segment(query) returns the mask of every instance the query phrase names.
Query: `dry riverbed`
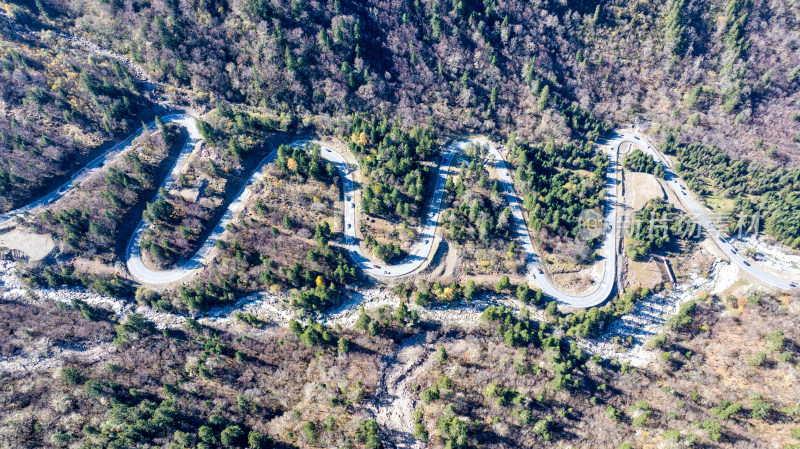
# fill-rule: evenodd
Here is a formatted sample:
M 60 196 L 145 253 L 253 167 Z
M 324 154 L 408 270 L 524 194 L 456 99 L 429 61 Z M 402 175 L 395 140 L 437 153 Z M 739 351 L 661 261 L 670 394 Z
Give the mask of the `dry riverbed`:
M 652 355 L 643 348 L 643 343 L 651 336 L 659 332 L 660 327 L 685 301 L 695 298 L 702 292 L 720 294 L 738 280 L 738 267 L 718 260 L 709 274 L 694 273 L 686 284 L 681 284 L 670 290 L 653 295 L 636 304 L 633 312 L 615 321 L 603 336 L 595 340 L 583 340 L 579 344 L 593 353 L 630 362 L 638 367 L 646 364 Z M 156 310 L 150 307 L 103 296 L 80 288 L 41 289 L 34 291 L 26 288 L 16 274 L 16 262 L 0 260 L 0 298 L 20 301 L 32 304 L 41 301 L 54 301 L 68 304 L 74 299 L 79 299 L 94 307 L 101 307 L 111 311 L 121 318 L 133 313 L 139 313 L 156 324 L 158 328 L 180 328 L 186 320 L 185 316 Z M 239 313 L 249 313 L 266 322 L 266 326 L 285 325 L 293 318 L 303 320 L 291 306 L 289 294 L 258 293 L 242 298 L 231 306 L 215 309 L 198 318 L 200 322 L 208 325 L 251 333 L 266 332 L 267 326 L 262 329 L 252 327 L 236 318 Z M 481 312 L 490 305 L 502 305 L 520 311 L 525 306 L 509 296 L 486 294 L 479 299 L 468 303 L 458 303 L 419 310 L 421 319 L 440 323 L 446 327 L 474 327 L 479 325 Z M 349 289 L 344 303 L 320 320 L 331 326 L 353 327 L 363 306 L 368 311 L 399 304 L 400 300 L 396 295 L 383 288 Z M 93 348 L 61 348 L 57 351 L 32 349 L 23 355 L 0 360 L 0 371 L 48 368 L 64 357 L 80 352 L 85 356 L 102 357 L 103 351 L 114 350 L 106 344 Z M 416 351 L 402 349 L 396 358 L 404 360 L 403 365 L 414 365 L 420 362 Z M 544 320 L 545 316 L 541 309 L 527 307 L 533 319 Z M 630 337 L 634 340 L 632 347 L 624 347 L 614 342 Z M 400 372 L 386 376 L 402 378 Z

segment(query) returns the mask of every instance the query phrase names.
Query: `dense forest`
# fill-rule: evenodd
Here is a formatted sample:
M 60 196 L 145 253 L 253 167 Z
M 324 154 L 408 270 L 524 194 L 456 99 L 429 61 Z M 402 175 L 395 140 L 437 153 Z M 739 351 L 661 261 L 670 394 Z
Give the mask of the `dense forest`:
M 653 157 L 645 153 L 641 150 L 637 148 L 625 156 L 623 164 L 625 168 L 635 172 L 649 173 L 661 178 L 665 176 L 664 168 L 661 164 L 656 162 Z
M 778 241 L 796 248 L 800 246 L 800 168 L 771 167 L 765 166 L 757 162 L 733 159 L 718 149 L 700 144 L 683 145 L 670 137 L 663 146 L 663 152 L 676 156 L 677 162 L 674 167 L 693 191 L 707 197 L 716 195 L 735 200 L 735 208 L 726 219 L 731 234 L 738 234 L 744 224 L 744 233 L 763 231 Z M 743 224 L 742 217 L 747 217 Z
M 403 220 L 418 218 L 425 205 L 427 197 L 425 188 L 433 170 L 421 164 L 439 154 L 439 140 L 435 131 L 429 127 L 414 127 L 409 130 L 403 128 L 399 122 L 390 122 L 386 117 L 367 119 L 357 114 L 353 118 L 349 143 L 349 150 L 360 157 L 362 172 L 370 183 L 363 189 L 361 204 L 363 213 Z
M 657 198 L 652 198 L 642 208 L 634 213 L 630 224 L 625 235 L 625 247 L 627 255 L 633 259 L 643 259 L 655 251 L 667 249 L 679 239 L 698 239 L 701 235 L 701 228 L 671 204 Z
M 778 0 L 717 0 L 706 2 L 636 2 L 606 1 L 595 4 L 569 1 L 447 2 L 428 0 L 392 4 L 378 0 L 315 2 L 243 0 L 193 4 L 179 1 L 146 3 L 135 0 L 100 3 L 93 0 L 46 1 L 35 3 L 19 0 L 10 10 L 17 21 L 32 27 L 54 27 L 71 31 L 140 62 L 154 79 L 194 91 L 198 99 L 223 99 L 299 115 L 335 116 L 353 111 L 383 113 L 390 110 L 412 125 L 430 122 L 447 131 L 516 132 L 526 139 L 566 138 L 581 127 L 567 109 L 574 107 L 587 110 L 608 123 L 645 119 L 680 131 L 680 139 L 718 145 L 727 153 L 768 161 L 771 153 L 784 162 L 798 163 L 800 125 L 790 114 L 797 111 L 800 59 L 796 51 L 800 6 Z
M 346 143 L 350 152 L 358 158 L 363 178 L 360 200 L 361 212 L 371 218 L 359 222 L 363 246 L 377 259 L 387 262 L 393 262 L 404 258 L 410 241 L 415 237 L 415 227 L 421 223 L 420 219 L 423 212 L 428 205 L 430 185 L 435 176 L 441 142 L 436 131 L 428 125 L 405 125 L 401 119 L 390 120 L 386 115 L 375 115 L 367 117 L 359 112 L 345 117 L 329 130 L 339 135 Z M 376 219 L 380 220 L 380 224 L 375 224 Z
M 558 145 L 552 140 L 542 144 L 515 142 L 510 160 L 516 168 L 515 177 L 517 192 L 523 196 L 523 203 L 528 213 L 529 226 L 537 241 L 547 249 L 578 262 L 592 261 L 594 241 L 584 241 L 578 238 L 578 220 L 582 210 L 595 210 L 602 215 L 605 195 L 605 181 L 609 159 L 601 152 L 596 152 L 591 142 Z

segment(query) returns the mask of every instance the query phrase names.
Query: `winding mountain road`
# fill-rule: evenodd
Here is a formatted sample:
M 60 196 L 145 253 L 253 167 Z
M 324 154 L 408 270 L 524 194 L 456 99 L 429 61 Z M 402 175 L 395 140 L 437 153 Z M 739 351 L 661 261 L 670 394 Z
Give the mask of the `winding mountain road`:
M 453 174 L 453 160 L 471 143 L 487 145 L 514 220 L 514 236 L 518 238 L 526 255 L 528 278 L 533 278 L 545 294 L 568 306 L 586 308 L 601 304 L 610 296 L 615 286 L 618 230 L 617 179 L 619 148 L 622 143 L 631 142 L 641 147 L 663 165 L 667 174 L 667 183 L 688 206 L 714 241 L 733 262 L 762 282 L 783 289 L 792 288 L 791 283 L 762 272 L 743 259 L 721 235 L 719 231 L 703 212 L 692 196 L 687 194 L 666 160 L 648 143 L 641 141 L 635 134 L 616 133 L 605 143 L 610 147 L 609 166 L 606 178 L 605 229 L 603 245 L 603 278 L 593 292 L 583 296 L 570 295 L 559 290 L 543 272 L 541 259 L 534 250 L 520 201 L 516 195 L 512 176 L 500 151 L 484 137 L 458 140 L 444 149 L 431 201 L 423 221 L 422 229 L 408 256 L 398 264 L 381 266 L 363 253 L 356 236 L 356 192 L 352 168 L 341 154 L 318 142 L 294 141 L 291 146 L 300 146 L 310 143 L 320 144 L 322 156 L 336 167 L 342 179 L 344 216 L 343 223 L 344 244 L 355 264 L 367 275 L 383 279 L 398 278 L 412 273 L 419 269 L 434 249 L 435 235 L 439 222 L 446 180 Z M 192 275 L 209 261 L 211 250 L 236 214 L 252 195 L 251 186 L 264 176 L 266 167 L 276 159 L 278 151 L 273 151 L 264 158 L 229 206 L 220 220 L 192 258 L 169 270 L 154 270 L 144 265 L 141 255 L 141 237 L 147 226 L 144 220 L 140 221 L 127 246 L 126 259 L 128 269 L 133 277 L 144 284 L 167 284 L 179 281 Z M 129 148 L 144 129 L 140 128 L 132 135 L 111 148 L 79 171 L 67 182 L 51 193 L 25 206 L 0 216 L 0 223 L 6 222 L 15 216 L 52 203 L 63 196 L 93 173 L 107 165 L 115 156 Z M 160 186 L 169 191 L 191 153 L 197 151 L 202 142 L 195 119 L 185 113 L 163 116 L 164 123 L 175 123 L 185 128 L 189 135 L 171 171 Z M 152 122 L 147 128 L 155 129 Z
M 691 215 L 691 218 L 697 221 L 716 245 L 721 249 L 726 256 L 742 270 L 746 272 L 763 283 L 779 289 L 790 289 L 798 286 L 795 282 L 782 279 L 764 272 L 755 267 L 740 254 L 735 249 L 732 243 L 722 236 L 721 232 L 705 212 L 703 208 L 697 201 L 694 196 L 674 171 L 669 160 L 648 142 L 641 140 L 637 135 L 632 136 L 641 148 L 664 167 L 666 183 L 687 208 Z
M 83 182 L 94 173 L 102 169 L 121 153 L 127 150 L 138 137 L 142 135 L 144 130 L 141 126 L 128 137 L 109 148 L 71 176 L 70 179 L 56 189 L 42 197 L 26 205 L 0 215 L 0 224 L 4 224 L 15 217 L 32 211 L 37 208 L 51 204 L 65 195 L 71 190 Z M 184 114 L 173 114 L 162 117 L 163 123 L 176 123 L 187 128 L 194 127 L 196 132 L 196 124 L 192 118 Z M 151 131 L 156 129 L 155 123 L 151 122 L 146 128 Z M 195 135 L 195 139 L 199 139 L 199 135 Z

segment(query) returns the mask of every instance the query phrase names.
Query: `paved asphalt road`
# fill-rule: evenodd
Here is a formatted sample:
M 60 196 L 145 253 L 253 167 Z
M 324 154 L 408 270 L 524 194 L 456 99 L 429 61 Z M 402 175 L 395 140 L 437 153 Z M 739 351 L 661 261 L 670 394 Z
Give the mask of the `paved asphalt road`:
M 342 155 L 321 144 L 321 156 L 333 164 L 339 172 L 343 180 L 345 245 L 353 261 L 365 273 L 373 277 L 385 279 L 401 277 L 419 269 L 433 250 L 435 232 L 438 226 L 446 179 L 452 175 L 454 158 L 470 143 L 489 144 L 489 153 L 494 161 L 514 219 L 517 236 L 523 241 L 523 249 L 527 254 L 529 275 L 535 277 L 543 292 L 564 304 L 575 307 L 589 307 L 600 304 L 606 300 L 614 288 L 616 255 L 615 249 L 616 221 L 616 175 L 617 151 L 624 138 L 612 141 L 613 148 L 607 180 L 607 214 L 611 220 L 605 240 L 605 267 L 603 280 L 594 292 L 585 296 L 572 296 L 559 291 L 546 276 L 539 274 L 539 259 L 533 248 L 519 201 L 514 192 L 513 181 L 500 152 L 484 138 L 460 140 L 450 145 L 443 153 L 431 202 L 426 213 L 422 230 L 407 257 L 398 264 L 388 265 L 371 260 L 361 249 L 356 238 L 356 190 L 352 177 L 353 171 Z M 203 266 L 211 248 L 235 213 L 251 194 L 246 187 L 232 204 L 216 228 L 193 258 L 180 266 L 167 271 L 156 271 L 145 267 L 141 260 L 139 243 L 146 224 L 141 222 L 132 238 L 128 250 L 128 268 L 139 281 L 150 284 L 163 284 L 181 280 Z M 185 155 L 192 151 L 192 145 L 187 141 L 181 157 L 162 187 L 168 188 L 179 172 Z M 247 185 L 251 184 L 259 179 L 264 166 L 275 159 L 275 151 L 266 157 Z M 190 141 L 195 139 L 196 128 L 189 126 Z M 292 146 L 302 146 L 310 141 L 297 141 Z
M 114 145 L 80 169 L 66 182 L 53 191 L 42 197 L 26 205 L 19 208 L 0 215 L 0 224 L 4 224 L 18 215 L 23 214 L 41 206 L 47 205 L 52 203 L 59 199 L 95 172 L 101 169 L 122 152 L 129 148 L 134 140 L 142 134 L 143 129 L 140 127 L 126 139 Z M 176 122 L 182 124 L 186 121 L 186 115 L 179 114 L 162 117 L 162 120 L 166 123 Z M 155 130 L 155 123 L 148 124 L 148 129 Z
M 688 207 L 715 242 L 731 260 L 751 275 L 769 285 L 784 289 L 791 288 L 790 282 L 774 277 L 755 268 L 740 255 L 734 251 L 692 196 L 679 181 L 664 157 L 649 144 L 634 134 L 617 133 L 606 142 L 612 149 L 606 178 L 605 231 L 602 260 L 604 264 L 603 279 L 592 293 L 582 296 L 572 296 L 559 291 L 541 270 L 540 258 L 534 251 L 520 202 L 515 193 L 513 180 L 501 154 L 487 139 L 481 137 L 456 141 L 443 151 L 432 199 L 424 218 L 424 223 L 417 242 L 413 245 L 407 257 L 398 264 L 388 265 L 373 261 L 362 252 L 355 234 L 356 226 L 356 191 L 352 177 L 353 169 L 339 153 L 321 144 L 321 155 L 337 168 L 343 180 L 344 212 L 343 222 L 346 247 L 356 265 L 366 274 L 376 278 L 389 279 L 407 275 L 419 269 L 434 249 L 434 237 L 438 225 L 446 178 L 452 174 L 454 158 L 470 143 L 487 144 L 514 219 L 515 233 L 522 243 L 522 248 L 527 254 L 528 276 L 534 279 L 545 294 L 568 306 L 584 308 L 601 304 L 609 297 L 615 287 L 618 226 L 617 213 L 617 176 L 619 147 L 624 142 L 631 142 L 638 145 L 664 165 L 668 184 Z M 209 236 L 191 259 L 173 269 L 163 271 L 149 269 L 142 263 L 140 243 L 142 234 L 146 228 L 146 222 L 140 221 L 128 244 L 126 257 L 128 269 L 135 278 L 144 284 L 164 284 L 180 281 L 204 266 L 214 245 L 234 216 L 253 193 L 248 187 L 263 177 L 266 166 L 276 160 L 277 152 L 273 151 L 263 159 Z M 0 216 L 0 223 L 7 221 L 17 215 L 51 203 L 60 198 L 95 171 L 101 169 L 117 155 L 129 147 L 143 129 L 139 130 L 91 162 L 55 191 L 23 207 Z M 194 118 L 184 113 L 162 117 L 166 123 L 176 123 L 186 128 L 189 135 L 172 170 L 160 186 L 166 189 L 171 187 L 189 156 L 202 142 Z M 293 146 L 305 145 L 308 141 L 296 141 Z M 147 126 L 153 130 L 154 123 Z
M 630 140 L 637 144 L 663 166 L 667 184 L 686 206 L 694 220 L 700 224 L 708 235 L 727 257 L 741 269 L 765 284 L 782 289 L 789 289 L 797 286 L 796 281 L 789 281 L 781 279 L 757 269 L 741 255 L 736 251 L 731 242 L 724 238 L 718 228 L 708 217 L 704 209 L 696 200 L 694 196 L 686 187 L 673 170 L 667 158 L 658 151 L 648 142 L 641 139 L 636 135 L 632 135 Z
M 147 223 L 141 219 L 128 244 L 126 253 L 127 267 L 131 274 L 142 283 L 151 284 L 166 284 L 178 281 L 187 277 L 204 266 L 214 245 L 242 205 L 246 203 L 252 193 L 248 187 L 263 176 L 265 167 L 276 159 L 278 151 L 273 151 L 264 158 L 229 206 L 213 230 L 192 258 L 171 270 L 154 270 L 145 266 L 142 260 L 140 247 L 142 234 L 147 227 Z M 180 121 L 175 121 L 187 129 L 189 135 L 171 172 L 160 186 L 168 190 L 177 178 L 186 162 L 189 155 L 200 147 L 201 137 L 197 128 L 195 119 L 185 115 Z M 161 194 L 157 194 L 153 200 L 159 198 Z
M 490 146 L 490 153 L 494 156 L 496 166 L 514 218 L 516 234 L 523 244 L 523 248 L 528 256 L 528 277 L 534 277 L 536 282 L 545 294 L 555 299 L 560 303 L 573 307 L 586 308 L 601 304 L 609 297 L 615 286 L 616 270 L 617 200 L 617 181 L 616 177 L 619 146 L 623 139 L 613 139 L 607 143 L 612 147 L 606 181 L 606 200 L 605 215 L 607 224 L 605 228 L 606 232 L 603 244 L 603 260 L 604 266 L 603 279 L 594 291 L 586 295 L 580 296 L 569 295 L 559 290 L 551 281 L 543 270 L 539 256 L 535 253 L 519 201 L 514 190 L 512 178 L 501 155 L 495 147 Z

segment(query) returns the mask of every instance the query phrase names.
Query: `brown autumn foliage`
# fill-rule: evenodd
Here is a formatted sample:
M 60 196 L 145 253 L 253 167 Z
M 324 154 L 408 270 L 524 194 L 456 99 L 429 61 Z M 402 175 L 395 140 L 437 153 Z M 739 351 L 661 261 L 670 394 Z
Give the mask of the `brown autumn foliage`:
M 138 128 L 149 102 L 140 94 L 138 83 L 122 64 L 99 55 L 91 55 L 71 46 L 68 41 L 53 34 L 41 39 L 19 33 L 4 20 L 0 20 L 0 111 L 0 210 L 6 211 L 25 204 L 51 190 L 94 157 Z
M 788 433 L 797 425 L 797 395 L 791 387 L 799 346 L 794 322 L 798 310 L 783 298 L 752 297 L 742 305 L 712 297 L 697 301 L 694 309 L 668 321 L 664 336 L 651 346 L 657 355 L 646 367 L 638 368 L 582 353 L 569 338 L 556 338 L 546 329 L 526 343 L 515 322 L 523 323 L 518 314 L 503 336 L 496 328 L 504 323 L 486 321 L 479 327 L 416 321 L 396 310 L 369 312 L 370 319 L 359 318 L 353 330 L 327 329 L 328 337 L 304 335 L 310 327 L 291 325 L 293 333 L 252 317 L 223 330 L 193 324 L 161 333 L 142 324 L 135 333 L 128 317 L 113 328 L 98 308 L 82 314 L 68 306 L 39 303 L 0 302 L 0 310 L 17 324 L 3 348 L 4 367 L 39 351 L 51 352 L 51 363 L 25 372 L 3 369 L 0 402 L 1 437 L 16 447 L 33 447 L 67 438 L 108 441 L 107 426 L 116 422 L 123 435 L 128 421 L 120 411 L 139 409 L 150 442 L 203 442 L 204 424 L 217 436 L 209 444 L 217 448 L 222 430 L 233 425 L 270 436 L 279 443 L 302 447 L 343 443 L 348 437 L 360 448 L 359 432 L 373 404 L 395 404 L 387 391 L 409 397 L 415 412 L 402 427 L 426 431 L 430 448 L 458 442 L 478 447 L 552 447 L 592 445 L 599 447 L 690 444 L 712 447 L 780 447 L 793 441 Z M 146 418 L 157 405 L 164 414 L 173 409 L 180 421 Z M 414 437 L 381 430 L 385 443 Z M 759 366 L 749 361 L 755 351 L 768 354 Z M 338 352 L 337 338 L 348 338 L 350 351 Z M 90 348 L 101 345 L 105 348 L 99 361 Z M 399 374 L 381 375 L 383 369 L 399 369 Z M 154 422 L 167 422 L 164 429 L 152 426 Z M 398 351 L 416 355 L 397 358 Z M 405 388 L 395 389 L 395 381 L 402 381 Z
M 155 78 L 241 103 L 284 111 L 338 116 L 351 110 L 370 112 L 392 110 L 411 123 L 431 122 L 446 130 L 507 134 L 515 129 L 523 139 L 567 138 L 576 126 L 560 113 L 559 102 L 575 103 L 609 122 L 629 122 L 640 116 L 673 130 L 679 125 L 682 139 L 717 145 L 732 155 L 768 161 L 767 150 L 782 162 L 797 165 L 800 125 L 791 115 L 798 112 L 798 5 L 778 0 L 649 1 L 635 2 L 524 1 L 487 2 L 427 0 L 396 5 L 380 0 L 365 2 L 273 2 L 242 0 L 193 6 L 180 2 L 159 2 L 143 5 L 131 0 L 103 4 L 92 0 L 51 0 L 27 9 L 31 26 L 56 26 L 78 32 L 107 47 L 141 60 Z

